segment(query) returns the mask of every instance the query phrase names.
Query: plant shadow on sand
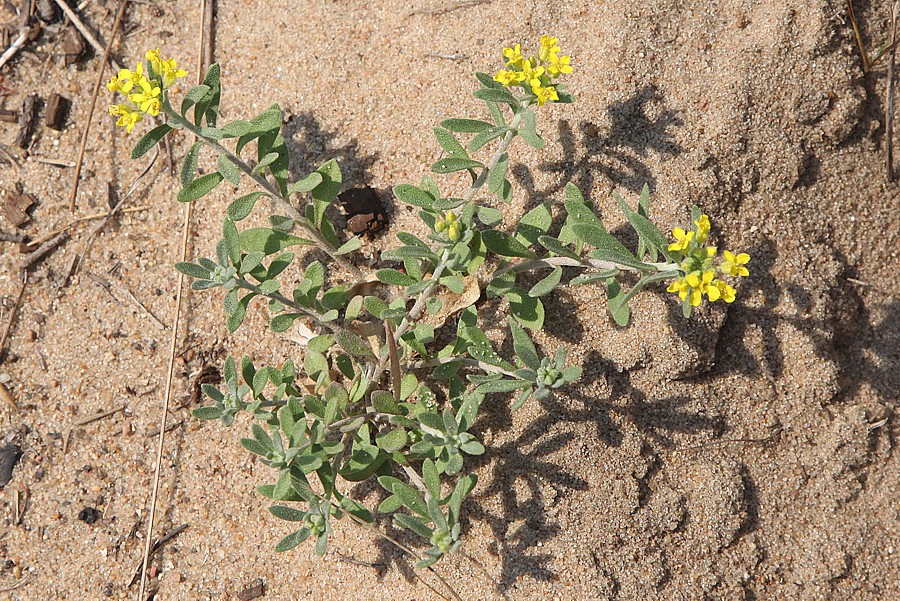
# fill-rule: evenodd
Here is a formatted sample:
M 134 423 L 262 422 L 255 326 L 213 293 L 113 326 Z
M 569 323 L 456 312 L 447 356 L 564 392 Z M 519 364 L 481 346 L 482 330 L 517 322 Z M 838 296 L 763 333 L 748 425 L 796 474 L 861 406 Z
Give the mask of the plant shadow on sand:
M 608 108 L 609 125 L 605 134 L 597 124 L 585 121 L 578 124 L 579 141 L 569 121 L 559 121 L 557 136 L 562 149 L 562 156 L 559 160 L 540 164 L 537 169 L 545 173 L 558 174 L 558 181 L 546 189 L 537 190 L 534 176 L 527 166 L 517 164 L 511 170 L 518 184 L 527 191 L 530 206 L 546 200 L 554 200 L 569 182 L 574 184 L 588 196 L 599 176 L 638 194 L 645 184 L 653 191 L 656 187 L 656 180 L 645 160 L 651 152 L 665 157 L 677 157 L 685 151 L 676 140 L 671 130 L 684 124 L 675 110 L 658 109 L 663 103 L 662 95 L 655 86 L 645 86 L 628 99 L 611 104 Z

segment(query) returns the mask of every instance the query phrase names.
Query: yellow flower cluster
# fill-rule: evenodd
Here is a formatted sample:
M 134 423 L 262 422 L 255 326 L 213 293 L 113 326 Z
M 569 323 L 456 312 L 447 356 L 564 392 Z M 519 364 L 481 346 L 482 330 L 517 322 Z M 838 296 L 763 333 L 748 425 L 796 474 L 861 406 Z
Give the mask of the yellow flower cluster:
M 110 114 L 118 117 L 117 125 L 125 127 L 129 134 L 136 124 L 142 120 L 144 115 L 157 116 L 161 110 L 164 90 L 173 84 L 176 79 L 186 76 L 187 72 L 178 68 L 175 59 L 162 59 L 158 48 L 146 52 L 145 57 L 149 64 L 149 72 L 145 75 L 143 62 L 137 64 L 135 70 L 122 69 L 108 81 L 107 88 L 111 91 L 121 93 L 133 104 L 120 103 L 109 107 Z
M 516 44 L 513 48 L 505 48 L 503 52 L 508 69 L 500 70 L 493 79 L 507 87 L 518 86 L 532 93 L 539 106 L 543 106 L 546 102 L 559 100 L 558 92 L 553 81 L 563 74 L 572 73 L 571 56 L 559 56 L 560 49 L 557 38 L 544 35 L 541 39 L 541 46 L 537 57 L 527 57 L 522 54 L 520 45 Z
M 694 228 L 687 232 L 681 228 L 674 228 L 672 233 L 676 241 L 668 246 L 669 251 L 677 254 L 681 261 L 679 267 L 684 275 L 670 284 L 667 290 L 678 294 L 682 301 L 687 301 L 695 307 L 700 305 L 704 296 L 711 302 L 721 299 L 728 303 L 734 302 L 736 294 L 735 289 L 724 280 L 716 279 L 716 270 L 713 263 L 717 255 L 717 247 L 701 246 L 707 241 L 711 226 L 708 216 L 704 214 L 694 222 Z M 722 275 L 738 277 L 749 275 L 749 271 L 745 266 L 751 259 L 747 253 L 734 254 L 724 250 L 723 259 L 718 268 Z

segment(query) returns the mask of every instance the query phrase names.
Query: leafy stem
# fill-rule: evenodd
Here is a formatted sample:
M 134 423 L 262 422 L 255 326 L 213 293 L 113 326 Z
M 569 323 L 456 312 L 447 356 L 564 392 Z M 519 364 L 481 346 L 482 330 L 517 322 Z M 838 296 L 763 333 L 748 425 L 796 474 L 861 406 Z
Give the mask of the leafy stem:
M 302 215 L 282 194 L 281 190 L 260 173 L 256 171 L 238 155 L 204 133 L 202 128 L 179 114 L 166 99 L 162 106 L 162 110 L 176 127 L 186 129 L 192 133 L 203 143 L 225 157 L 266 191 L 280 211 L 284 212 L 293 222 L 301 227 L 313 240 L 319 248 L 348 271 L 355 277 L 362 277 L 359 269 L 345 258 L 337 254 L 335 249 L 324 237 L 320 232 L 306 223 Z

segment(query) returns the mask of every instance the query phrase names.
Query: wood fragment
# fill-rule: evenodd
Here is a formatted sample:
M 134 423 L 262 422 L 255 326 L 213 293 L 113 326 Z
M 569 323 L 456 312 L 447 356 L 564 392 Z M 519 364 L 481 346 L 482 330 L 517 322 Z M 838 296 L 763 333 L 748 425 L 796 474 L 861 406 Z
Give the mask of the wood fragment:
M 23 270 L 23 278 L 20 290 L 16 300 L 11 310 L 3 333 L 0 337 L 0 364 L 5 357 L 4 350 L 7 341 L 11 332 L 13 324 L 24 294 L 28 281 L 28 277 L 27 270 Z
M 66 118 L 71 104 L 69 100 L 59 94 L 54 92 L 49 96 L 44 114 L 46 125 L 50 128 L 59 131 L 64 129 Z
M 44 256 L 68 239 L 68 233 L 62 232 L 39 246 L 36 250 L 26 256 L 23 261 L 22 265 L 22 269 L 27 270 L 44 258 Z
M 19 112 L 17 111 L 6 109 L 0 109 L 0 122 L 13 123 L 18 122 L 19 118 Z
M 2 204 L 0 204 L 0 214 L 14 226 L 18 227 L 30 220 L 30 216 L 28 212 L 35 203 L 34 197 L 30 194 L 24 192 L 18 185 L 16 190 L 4 190 L 0 191 L 0 198 L 2 198 Z
M 67 28 L 66 32 L 63 39 L 63 48 L 65 59 L 65 64 L 68 66 L 80 61 L 85 56 L 85 45 L 83 36 L 79 33 L 77 29 L 71 28 Z
M 37 94 L 30 94 L 24 99 L 21 113 L 19 115 L 19 130 L 17 134 L 15 143 L 20 148 L 24 148 L 28 147 L 34 128 L 36 118 Z
M 122 68 L 113 58 L 109 56 L 109 49 L 118 27 L 114 27 L 113 32 L 110 38 L 110 42 L 105 49 L 97 40 L 91 31 L 84 24 L 75 12 L 69 6 L 64 0 L 55 0 L 55 2 L 85 39 L 95 50 L 99 54 L 103 55 L 103 63 L 109 62 L 110 66 L 117 72 Z M 127 3 L 127 0 L 123 0 L 123 4 Z
M 254 583 L 237 593 L 237 599 L 240 601 L 251 601 L 265 594 L 265 586 L 264 582 L 261 578 L 257 578 Z
M 30 15 L 30 0 L 23 0 L 22 5 L 19 9 L 19 28 L 17 37 L 0 57 L 0 69 L 29 42 L 37 37 L 41 30 L 40 26 L 31 22 Z
M 15 411 L 19 411 L 20 409 L 15 399 L 12 395 L 7 387 L 0 381 L 0 399 L 6 404 L 10 405 Z

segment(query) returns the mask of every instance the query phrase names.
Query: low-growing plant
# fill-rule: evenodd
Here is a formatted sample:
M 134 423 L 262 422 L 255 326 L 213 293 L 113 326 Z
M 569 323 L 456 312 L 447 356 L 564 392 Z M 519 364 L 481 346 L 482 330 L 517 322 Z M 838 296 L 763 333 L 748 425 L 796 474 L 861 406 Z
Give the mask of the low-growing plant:
M 479 85 L 473 96 L 484 102 L 488 119 L 448 118 L 433 132 L 445 155 L 430 167 L 434 174 L 466 172 L 472 177 L 467 189 L 448 194 L 427 174 L 417 183 L 394 186 L 396 199 L 416 207 L 429 233 L 424 239 L 403 231 L 394 233 L 401 244 L 383 253 L 375 269 L 360 268 L 353 258 L 362 240 L 340 236 L 327 215 L 343 184 L 339 165 L 333 160 L 297 181 L 290 181 L 289 148 L 281 132 L 282 110 L 275 104 L 252 119 L 219 124 L 220 68 L 213 64 L 201 84 L 188 90 L 177 110 L 169 97 L 170 86 L 187 73 L 152 49 L 134 71 L 123 70 L 107 84 L 129 100 L 109 110 L 129 132 L 147 115 L 166 119 L 139 140 L 131 157 L 140 158 L 175 128 L 197 138 L 182 160 L 180 202 L 195 202 L 226 181 L 236 187 L 245 175 L 260 188 L 233 200 L 227 208 L 215 256 L 175 265 L 198 290 L 221 288 L 229 332 L 239 329 L 253 300 L 268 302 L 271 330 L 284 333 L 302 319 L 308 332 L 301 358 L 273 366 L 256 366 L 249 356 L 224 361 L 224 389 L 203 385 L 212 404 L 193 411 L 196 417 L 230 426 L 241 411 L 252 416 L 251 435 L 240 443 L 275 471 L 275 480 L 258 491 L 277 502 L 269 511 L 298 527 L 275 546 L 283 552 L 312 537 L 317 553 L 324 554 L 333 521 L 348 515 L 361 524 L 375 525 L 378 514 L 392 516 L 394 524 L 423 538 L 427 546 L 417 564 L 426 567 L 460 546 L 462 505 L 478 481 L 467 469 L 467 458 L 486 452 L 472 431 L 487 395 L 513 395 L 512 410 L 579 380 L 581 367 L 568 365 L 564 347 L 543 356 L 528 331 L 540 331 L 546 319 L 542 298 L 560 286 L 603 285 L 614 322 L 624 327 L 630 320 L 629 302 L 644 286 L 664 282 L 679 296 L 686 317 L 705 299 L 732 302 L 736 291 L 720 277 L 746 276 L 749 255 L 726 252 L 719 262 L 716 247 L 706 246 L 711 221 L 694 206 L 691 229 L 674 228 L 672 243 L 650 220 L 650 194 L 646 186 L 634 207 L 616 195 L 616 201 L 638 236 L 634 251 L 608 233 L 593 207 L 573 184 L 565 187 L 562 228 L 554 229 L 553 207 L 545 202 L 525 213 L 510 231 L 501 227 L 508 215 L 500 208 L 512 198 L 509 149 L 517 138 L 538 150 L 546 145 L 536 128 L 536 115 L 545 105 L 574 102 L 560 80 L 573 69 L 554 37 L 543 36 L 536 56 L 524 55 L 519 45 L 504 50 L 504 68 L 494 76 L 476 72 Z M 488 337 L 475 305 L 459 310 L 447 344 L 440 345 L 435 327 L 423 315 L 441 313 L 446 292 L 460 296 L 475 289 L 472 298 L 501 298 L 508 302 L 512 357 L 501 357 Z M 296 259 L 293 247 L 305 247 L 327 254 L 329 267 L 315 259 L 305 266 L 300 284 L 286 290 L 280 278 Z M 355 483 L 376 479 L 386 493 L 376 508 L 350 496 Z M 263 197 L 273 202 L 268 227 L 237 228 Z M 216 171 L 197 175 L 202 148 L 217 154 Z M 523 275 L 538 271 L 542 277 L 529 286 Z

